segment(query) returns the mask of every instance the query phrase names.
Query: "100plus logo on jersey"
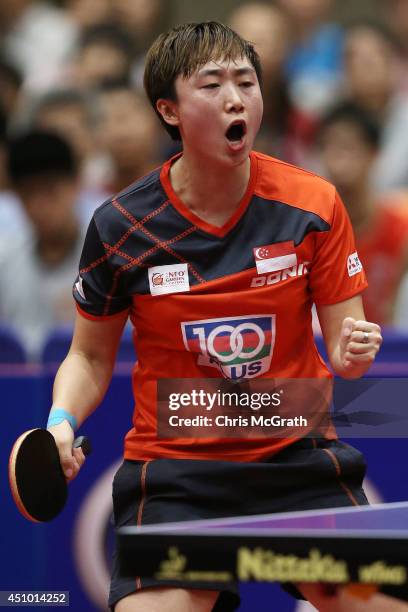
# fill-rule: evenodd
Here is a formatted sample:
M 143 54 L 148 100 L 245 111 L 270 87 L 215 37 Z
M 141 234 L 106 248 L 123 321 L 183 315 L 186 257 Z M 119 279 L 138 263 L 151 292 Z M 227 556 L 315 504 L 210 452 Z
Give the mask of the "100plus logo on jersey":
M 181 323 L 183 338 L 186 349 L 191 352 L 198 353 L 198 364 L 219 369 L 225 378 L 236 380 L 259 376 L 269 370 L 275 342 L 275 315 L 248 315 L 246 316 L 185 322 Z

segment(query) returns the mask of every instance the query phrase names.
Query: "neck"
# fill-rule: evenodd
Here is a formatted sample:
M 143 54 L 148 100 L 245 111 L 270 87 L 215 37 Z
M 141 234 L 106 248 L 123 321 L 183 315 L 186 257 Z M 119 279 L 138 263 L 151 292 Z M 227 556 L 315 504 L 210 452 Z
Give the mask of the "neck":
M 170 171 L 170 179 L 174 190 L 180 199 L 197 215 L 207 221 L 216 225 L 223 225 L 237 208 L 247 189 L 250 176 L 250 161 L 249 157 L 242 163 L 227 170 L 217 163 L 206 163 L 201 157 L 199 161 L 185 152 L 173 165 Z
M 41 260 L 44 264 L 50 267 L 57 266 L 62 263 L 75 246 L 80 234 L 78 223 L 76 219 L 72 219 L 60 229 L 51 235 L 39 237 L 37 245 L 38 253 Z

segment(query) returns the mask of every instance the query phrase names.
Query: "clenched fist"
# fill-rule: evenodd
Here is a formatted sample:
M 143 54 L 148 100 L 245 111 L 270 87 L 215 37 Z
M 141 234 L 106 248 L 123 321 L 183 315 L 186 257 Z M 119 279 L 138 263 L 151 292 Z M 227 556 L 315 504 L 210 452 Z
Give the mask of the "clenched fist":
M 381 329 L 377 324 L 361 320 L 355 320 L 350 317 L 346 317 L 343 321 L 339 342 L 339 356 L 344 369 L 352 374 L 355 370 L 357 375 L 361 375 L 360 370 L 366 371 L 370 366 L 374 360 L 379 350 L 382 343 Z

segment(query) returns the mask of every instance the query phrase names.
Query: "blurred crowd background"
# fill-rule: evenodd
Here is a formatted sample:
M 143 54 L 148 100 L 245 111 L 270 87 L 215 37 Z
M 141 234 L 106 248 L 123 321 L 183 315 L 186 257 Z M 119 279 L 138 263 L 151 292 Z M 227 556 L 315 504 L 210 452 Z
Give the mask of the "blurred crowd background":
M 45 340 L 55 326 L 71 324 L 75 313 L 71 290 L 86 229 L 95 207 L 178 151 L 157 120 L 144 95 L 142 81 L 145 52 L 158 33 L 177 23 L 219 18 L 255 45 L 263 63 L 265 114 L 256 149 L 329 178 L 344 199 L 354 228 L 359 255 L 371 283 L 364 297 L 367 318 L 388 327 L 408 331 L 408 0 L 296 0 L 183 2 L 179 0 L 0 0 L 0 326 L 18 335 L 31 361 L 40 359 Z

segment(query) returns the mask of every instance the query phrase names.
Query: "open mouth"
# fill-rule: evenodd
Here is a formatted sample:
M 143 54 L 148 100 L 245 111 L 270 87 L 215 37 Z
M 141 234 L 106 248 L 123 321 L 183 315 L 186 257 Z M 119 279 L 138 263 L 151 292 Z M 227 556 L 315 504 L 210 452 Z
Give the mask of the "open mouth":
M 237 121 L 230 125 L 226 133 L 226 138 L 231 142 L 240 142 L 246 134 L 246 125 L 244 121 Z

